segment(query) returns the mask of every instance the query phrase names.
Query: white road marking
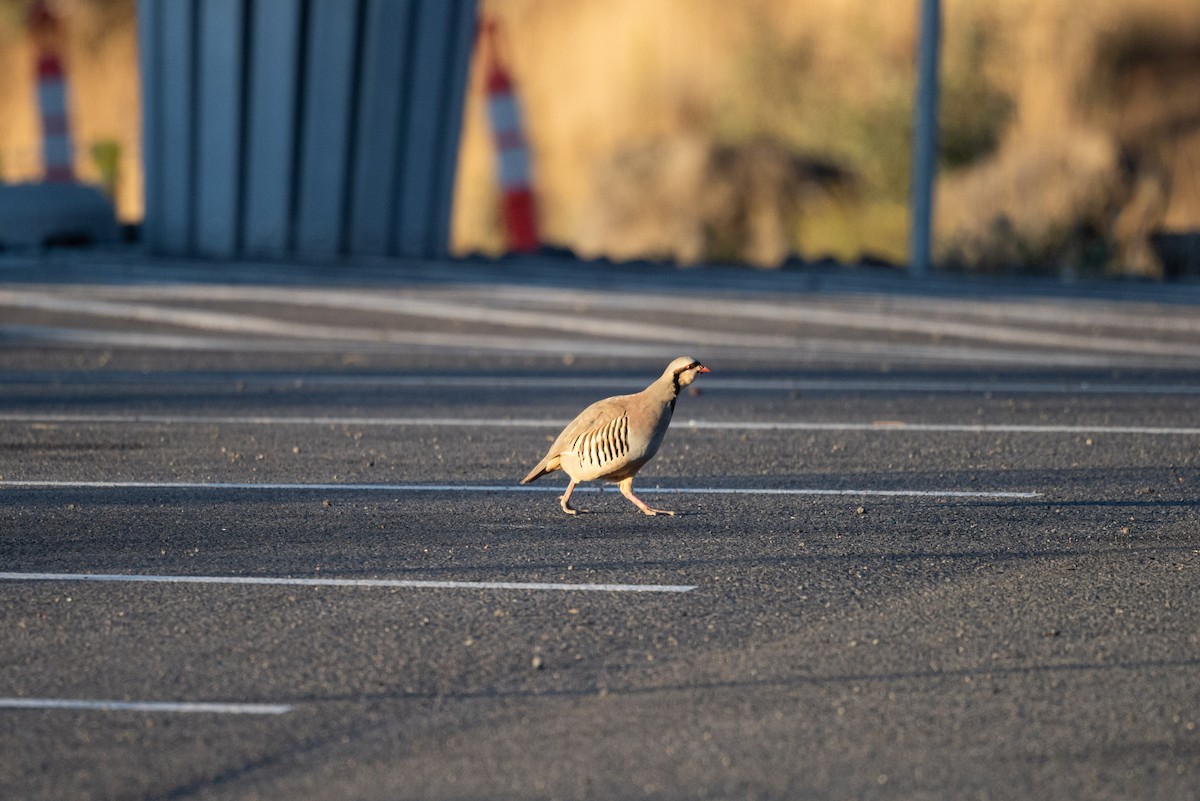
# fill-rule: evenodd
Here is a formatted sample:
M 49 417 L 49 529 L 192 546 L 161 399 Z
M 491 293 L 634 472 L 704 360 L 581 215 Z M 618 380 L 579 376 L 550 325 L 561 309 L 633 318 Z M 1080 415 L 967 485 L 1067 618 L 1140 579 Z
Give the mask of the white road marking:
M 480 419 L 437 418 L 433 417 L 389 418 L 342 416 L 305 416 L 287 417 L 248 415 L 165 415 L 143 414 L 128 415 L 114 414 L 41 414 L 0 413 L 0 422 L 18 422 L 70 424 L 94 424 L 219 425 L 302 425 L 333 426 L 418 426 L 441 427 L 449 426 L 476 427 L 491 425 L 520 428 L 551 428 L 564 425 L 568 421 L 524 419 L 505 420 L 497 422 Z
M 14 413 L 0 413 L 0 422 L 60 424 L 227 425 L 377 426 L 525 428 L 561 428 L 568 420 L 518 418 L 504 419 L 425 417 L 312 416 L 106 414 Z M 1188 436 L 1200 434 L 1200 427 L 1025 424 L 963 424 L 911 423 L 903 421 L 844 422 L 794 421 L 718 421 L 675 419 L 675 426 L 704 430 L 755 431 L 896 431 L 944 433 L 1113 434 L 1162 435 Z
M 347 351 L 394 353 L 398 346 L 442 352 L 477 353 L 538 354 L 659 359 L 681 347 L 682 343 L 656 344 L 597 339 L 462 334 L 449 332 L 370 329 L 370 336 L 358 337 L 270 339 L 245 335 L 205 336 L 116 331 L 110 329 L 1 325 L 0 335 L 7 339 L 86 348 L 119 348 L 229 352 L 343 353 Z M 769 348 L 760 340 L 743 347 L 726 340 L 705 348 L 706 358 L 796 364 L 835 360 L 840 364 L 883 361 L 913 363 L 960 363 L 1073 368 L 1136 369 L 1179 366 L 1179 355 L 1166 356 L 1009 349 L 961 345 L 911 344 L 887 340 L 854 340 L 797 336 L 790 345 Z
M 866 330 L 880 334 L 877 340 L 858 341 L 841 337 L 820 337 L 650 323 L 621 318 L 604 319 L 596 315 L 554 316 L 534 302 L 534 309 L 499 308 L 487 290 L 446 300 L 432 294 L 414 297 L 377 293 L 311 289 L 200 285 L 140 287 L 76 287 L 73 292 L 0 289 L 0 305 L 58 313 L 142 322 L 237 335 L 243 349 L 252 346 L 246 335 L 322 343 L 357 343 L 360 347 L 405 346 L 529 352 L 645 352 L 649 342 L 699 345 L 720 353 L 785 354 L 791 359 L 830 355 L 923 360 L 1106 366 L 1139 366 L 1200 358 L 1200 343 L 1069 332 L 944 319 L 872 308 L 839 308 L 799 301 L 784 305 L 752 301 L 706 300 L 715 316 Z M 385 324 L 375 327 L 333 325 L 287 320 L 267 315 L 158 305 L 154 301 L 193 302 L 198 300 L 266 302 L 302 309 L 314 307 L 367 311 L 399 317 L 482 323 L 513 330 L 532 328 L 601 339 L 592 340 L 469 334 L 397 329 Z M 599 309 L 659 311 L 659 300 L 624 293 L 573 291 L 574 301 Z M 153 334 L 89 331 L 78 344 L 137 347 L 128 337 L 142 337 L 141 347 L 168 347 Z M 10 329 L 9 336 L 40 340 L 36 325 Z M 894 342 L 897 332 L 933 338 L 934 344 Z M 45 340 L 72 341 L 69 328 L 45 332 Z M 85 291 L 111 300 L 81 297 Z M 939 344 L 942 338 L 958 339 L 960 343 Z M 200 347 L 210 348 L 213 340 L 208 336 Z M 983 341 L 983 347 L 961 343 Z
M 931 490 L 832 489 L 828 488 L 764 488 L 754 489 L 732 488 L 642 488 L 639 492 L 652 492 L 687 494 L 750 494 L 773 495 L 815 495 L 895 497 L 1023 499 L 1042 497 L 1040 492 L 983 491 Z
M 1079 425 L 1008 424 L 939 424 L 909 423 L 902 421 L 877 421 L 866 423 L 822 422 L 750 422 L 732 423 L 697 421 L 680 421 L 684 426 L 700 429 L 811 431 L 895 431 L 957 433 L 1111 434 L 1170 435 L 1200 435 L 1200 427 Z
M 137 489 L 160 490 L 264 491 L 435 492 L 481 493 L 563 492 L 563 488 L 558 486 L 500 485 L 330 483 L 269 483 L 95 481 L 26 480 L 0 480 L 0 488 L 51 489 Z M 672 494 L 837 496 L 1016 499 L 1041 497 L 1039 492 L 879 489 L 792 488 L 687 488 L 641 487 L 638 491 L 644 493 Z M 576 487 L 576 492 L 602 492 L 599 486 Z
M 464 334 L 432 331 L 402 331 L 386 329 L 356 329 L 340 329 L 341 333 L 330 337 L 318 336 L 317 327 L 310 327 L 309 337 L 277 338 L 257 337 L 231 332 L 225 336 L 118 331 L 107 329 L 5 325 L 0 327 L 0 335 L 7 339 L 54 343 L 89 348 L 109 348 L 114 347 L 215 352 L 343 352 L 349 349 L 361 351 L 394 353 L 398 346 L 467 352 L 539 353 L 629 357 L 660 359 L 665 347 L 658 345 L 561 338 L 532 339 L 517 336 Z M 778 358 L 778 351 L 764 348 L 754 352 L 763 358 Z M 980 355 L 978 361 L 987 361 L 987 356 Z
M 274 704 L 135 701 L 37 698 L 0 698 L 0 709 L 68 710 L 185 713 L 279 715 L 291 712 L 294 707 L 290 705 Z
M 389 588 L 545 591 L 631 593 L 684 593 L 696 589 L 695 585 L 673 585 L 651 584 L 522 582 L 378 579 L 295 578 L 285 577 L 165 575 L 66 573 L 38 573 L 0 572 L 0 581 L 68 581 L 91 582 L 190 584 L 295 586 L 309 586 L 355 588 Z
M 1014 298 L 1007 300 L 959 299 L 951 297 L 918 297 L 880 291 L 865 293 L 830 290 L 815 294 L 792 294 L 785 302 L 704 297 L 705 308 L 715 315 L 763 319 L 764 313 L 771 318 L 797 322 L 823 320 L 831 325 L 892 331 L 905 329 L 913 323 L 920 331 L 954 315 L 971 320 L 1008 321 L 1028 332 L 1028 322 L 1044 323 L 1058 329 L 1068 325 L 1088 331 L 1101 319 L 1104 325 L 1142 334 L 1153 331 L 1200 333 L 1200 323 L 1185 305 L 1076 298 Z M 481 292 L 487 304 L 507 303 L 517 307 L 538 306 L 561 308 L 578 305 L 627 311 L 631 309 L 657 311 L 662 307 L 655 298 L 642 293 L 590 290 L 577 287 L 563 288 L 495 285 Z M 986 338 L 987 331 L 979 331 L 976 336 Z
M 506 389 L 603 389 L 635 391 L 645 383 L 645 376 L 603 377 L 589 375 L 563 376 L 513 376 L 469 375 L 447 376 L 292 373 L 69 373 L 28 371 L 0 373 L 0 382 L 8 384 L 44 385 L 49 383 L 73 386 L 148 385 L 229 385 L 262 386 L 300 390 L 315 386 L 338 386 L 396 388 L 484 388 L 489 390 Z M 865 379 L 825 378 L 795 379 L 730 378 L 719 375 L 705 378 L 702 391 L 767 391 L 929 393 L 987 393 L 1188 395 L 1200 394 L 1200 384 L 1119 384 L 1085 381 L 1008 381 L 933 379 Z
M 835 296 L 836 305 L 828 299 L 792 298 L 787 304 L 760 300 L 706 299 L 706 308 L 715 316 L 812 324 L 898 333 L 905 332 L 1042 346 L 1056 344 L 1074 348 L 1150 352 L 1165 345 L 1177 349 L 1182 343 L 1096 335 L 1092 330 L 1075 334 L 1060 330 L 1064 324 L 1086 329 L 1100 320 L 1138 333 L 1148 330 L 1200 333 L 1200 323 L 1190 317 L 1168 318 L 1111 304 L 1092 304 L 1081 309 L 1064 302 L 1039 308 L 1026 302 L 937 301 L 938 309 L 951 309 L 967 321 L 932 317 L 928 305 L 889 297 L 888 302 L 848 302 Z M 448 298 L 432 292 L 417 296 L 330 289 L 176 284 L 92 287 L 90 291 L 100 296 L 144 303 L 168 301 L 255 301 L 296 306 L 348 309 L 519 327 L 545 328 L 613 336 L 612 321 L 579 317 L 551 319 L 543 309 L 580 305 L 624 313 L 633 309 L 656 312 L 662 308 L 658 297 L 614 291 L 493 286 L 470 292 L 458 292 Z M 619 336 L 642 340 L 666 333 L 677 336 L 686 329 L 623 320 Z M 1050 329 L 1030 330 L 1030 322 L 1049 324 Z M 1198 346 L 1183 344 L 1186 352 L 1196 355 Z M 497 299 L 508 300 L 509 308 L 498 308 Z M 688 336 L 709 334 L 686 328 Z
M 484 280 L 478 283 L 437 283 L 413 287 L 277 286 L 238 282 L 235 286 L 186 282 L 192 273 L 176 272 L 168 282 L 0 287 L 0 305 L 97 318 L 139 321 L 228 336 L 181 336 L 177 334 L 15 326 L 3 327 L 0 337 L 91 346 L 216 350 L 304 350 L 316 352 L 353 347 L 366 351 L 397 347 L 484 352 L 661 355 L 664 343 L 703 345 L 710 356 L 727 355 L 745 360 L 800 361 L 835 358 L 842 362 L 885 360 L 1128 367 L 1193 363 L 1200 357 L 1200 342 L 1179 336 L 1200 333 L 1200 323 L 1185 305 L 1054 298 L 924 298 L 848 289 L 812 293 L 809 280 L 793 284 L 788 294 L 698 294 L 712 323 L 706 327 L 665 318 L 630 319 L 629 312 L 660 312 L 661 301 L 655 292 L 503 283 L 458 265 L 455 273 Z M 483 324 L 506 331 L 476 335 L 427 330 L 427 320 Z M 321 324 L 311 309 L 348 312 L 368 325 Z M 773 331 L 751 331 L 745 321 L 775 323 Z M 547 313 L 565 306 L 581 310 L 569 316 Z M 235 310 L 200 307 L 219 303 L 239 303 Z M 847 329 L 864 332 L 865 340 L 841 335 Z M 532 328 L 546 332 L 537 338 L 519 334 Z M 919 342 L 897 342 L 897 335 L 912 336 Z M 253 312 L 241 311 L 246 303 L 258 304 Z
M 840 308 L 825 302 L 815 303 L 796 299 L 786 304 L 758 301 L 738 301 L 717 298 L 705 300 L 706 311 L 715 316 L 731 317 L 873 331 L 888 334 L 906 333 L 1017 345 L 1038 348 L 1057 347 L 1088 351 L 1124 352 L 1195 357 L 1200 356 L 1200 343 L 1097 335 L 1093 332 L 1072 333 L 1054 329 L 1034 329 L 1027 325 L 1001 325 L 981 322 L 977 313 L 965 322 L 935 317 L 917 312 L 900 312 L 899 308 L 885 308 L 878 304 L 855 304 L 855 308 Z M 527 290 L 522 288 L 521 293 L 526 299 L 538 295 L 557 304 L 576 305 L 627 312 L 634 310 L 655 312 L 661 310 L 661 299 L 652 296 L 582 290 Z M 1074 320 L 1081 328 L 1083 323 L 1095 324 L 1096 316 Z M 1111 319 L 1108 315 L 1099 315 L 1102 322 Z

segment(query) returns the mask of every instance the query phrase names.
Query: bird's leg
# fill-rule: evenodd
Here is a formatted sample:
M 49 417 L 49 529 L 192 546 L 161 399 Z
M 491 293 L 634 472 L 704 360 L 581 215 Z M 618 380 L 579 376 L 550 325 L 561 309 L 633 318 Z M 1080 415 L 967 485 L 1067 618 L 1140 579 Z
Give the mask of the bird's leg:
M 574 515 L 579 511 L 573 508 L 569 504 L 569 499 L 575 487 L 578 482 L 572 478 L 565 492 L 560 499 L 560 505 L 567 514 Z
M 635 495 L 632 488 L 634 478 L 630 477 L 620 481 L 619 486 L 620 490 L 624 496 L 637 506 L 644 514 L 652 516 L 661 514 L 665 515 L 674 516 L 675 512 L 666 510 L 655 509 L 649 506 Z

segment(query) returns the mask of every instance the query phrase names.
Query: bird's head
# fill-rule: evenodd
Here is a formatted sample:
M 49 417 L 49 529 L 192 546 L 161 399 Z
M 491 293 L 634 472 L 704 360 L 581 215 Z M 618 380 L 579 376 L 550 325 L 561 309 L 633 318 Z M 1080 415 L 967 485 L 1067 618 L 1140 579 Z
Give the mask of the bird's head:
M 664 373 L 664 377 L 670 377 L 677 388 L 685 387 L 691 384 L 699 374 L 711 372 L 709 368 L 692 358 L 688 357 L 679 357 L 670 363 Z

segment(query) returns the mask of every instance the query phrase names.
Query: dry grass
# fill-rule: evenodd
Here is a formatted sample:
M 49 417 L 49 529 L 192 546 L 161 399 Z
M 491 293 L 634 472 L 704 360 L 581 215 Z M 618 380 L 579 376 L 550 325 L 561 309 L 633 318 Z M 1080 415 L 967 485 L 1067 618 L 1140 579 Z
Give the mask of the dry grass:
M 1154 232 L 1200 230 L 1200 4 L 1192 0 L 1116 0 L 1092 3 L 1086 16 L 1067 3 L 1014 2 L 1005 9 L 1016 17 L 1001 24 L 1007 35 L 1006 57 L 994 63 L 996 83 L 1014 99 L 1015 115 L 996 151 L 965 170 L 945 174 L 939 188 L 938 241 L 941 258 L 973 269 L 1004 270 L 1019 264 L 1053 270 L 1161 275 L 1161 265 L 1149 242 Z
M 749 0 L 736 4 L 704 0 L 485 0 L 482 7 L 504 21 L 511 64 L 527 111 L 545 239 L 553 243 L 626 258 L 632 241 L 648 242 L 646 256 L 694 253 L 694 232 L 675 234 L 676 208 L 705 192 L 703 168 L 681 181 L 676 158 L 664 158 L 659 172 L 636 169 L 623 179 L 613 171 L 633 153 L 661 153 L 664 140 L 707 144 L 711 152 L 769 138 L 804 160 L 835 165 L 856 176 L 855 193 L 807 193 L 788 225 L 791 247 L 809 257 L 831 255 L 847 261 L 865 253 L 900 261 L 905 259 L 915 2 Z M 971 269 L 1003 270 L 1030 266 L 1155 274 L 1159 269 L 1147 240 L 1153 230 L 1196 230 L 1200 223 L 1200 0 L 1092 0 L 1085 15 L 1069 0 L 945 0 L 942 141 L 945 162 L 938 189 L 937 246 L 941 258 Z M 456 249 L 494 251 L 502 247 L 491 184 L 492 165 L 482 104 L 482 64 L 477 65 L 461 164 L 455 231 Z M 606 239 L 595 232 L 597 217 L 634 220 L 637 226 L 612 226 Z
M 912 77 L 904 66 L 911 57 L 913 0 L 879 5 L 862 2 L 826 2 L 820 10 L 782 0 L 755 0 L 734 4 L 712 0 L 585 0 L 505 0 L 482 5 L 502 20 L 508 43 L 505 53 L 518 80 L 533 148 L 544 235 L 551 242 L 574 247 L 594 227 L 588 217 L 605 202 L 600 187 L 612 191 L 612 166 L 639 148 L 654 150 L 661 140 L 703 141 L 715 148 L 772 139 L 809 161 L 852 165 L 894 198 L 906 180 L 906 124 Z M 492 167 L 483 102 L 484 59 L 477 58 L 462 151 L 455 230 L 457 249 L 495 251 L 501 244 L 490 190 Z M 676 183 L 690 191 L 700 189 L 694 176 Z M 628 256 L 619 242 L 599 249 Z M 840 95 L 847 88 L 856 96 L 852 103 Z M 612 216 L 632 216 L 625 209 Z

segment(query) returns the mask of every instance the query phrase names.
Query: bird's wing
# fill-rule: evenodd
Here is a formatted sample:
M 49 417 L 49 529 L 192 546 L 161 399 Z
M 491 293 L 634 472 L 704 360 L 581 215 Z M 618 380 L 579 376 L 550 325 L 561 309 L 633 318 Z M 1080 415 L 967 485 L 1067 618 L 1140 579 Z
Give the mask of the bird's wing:
M 548 451 L 547 457 L 557 456 L 568 450 L 572 442 L 579 436 L 595 429 L 602 427 L 626 413 L 626 403 L 628 396 L 615 396 L 598 401 L 586 408 L 564 428 Z
M 625 414 L 628 400 L 631 396 L 614 396 L 596 402 L 586 408 L 563 429 L 540 462 L 528 473 L 521 483 L 526 484 L 549 472 L 559 469 L 559 458 L 566 452 L 570 451 L 572 443 L 581 435 L 589 431 L 602 427 Z

